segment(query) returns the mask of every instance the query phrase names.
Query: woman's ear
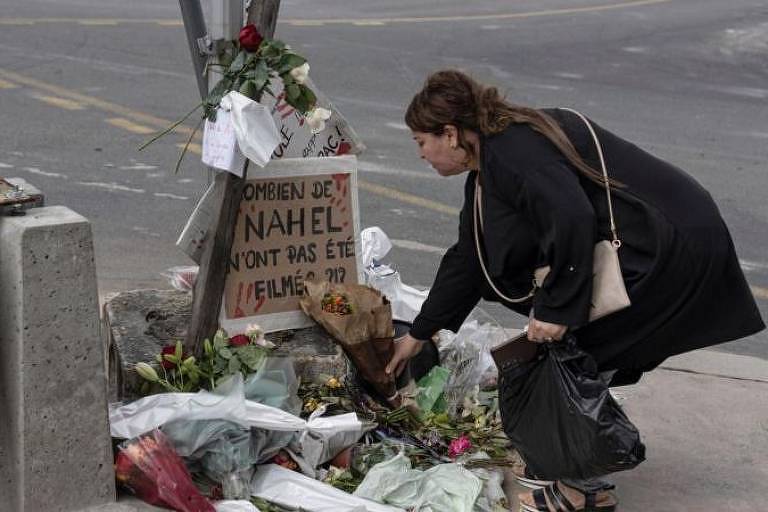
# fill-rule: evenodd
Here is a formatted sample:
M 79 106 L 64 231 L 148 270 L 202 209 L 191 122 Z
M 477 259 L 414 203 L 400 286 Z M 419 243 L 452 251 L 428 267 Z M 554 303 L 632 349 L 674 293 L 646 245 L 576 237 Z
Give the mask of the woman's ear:
M 443 133 L 447 138 L 449 145 L 452 149 L 457 149 L 459 141 L 458 136 L 458 130 L 456 126 L 448 124 L 444 126 Z

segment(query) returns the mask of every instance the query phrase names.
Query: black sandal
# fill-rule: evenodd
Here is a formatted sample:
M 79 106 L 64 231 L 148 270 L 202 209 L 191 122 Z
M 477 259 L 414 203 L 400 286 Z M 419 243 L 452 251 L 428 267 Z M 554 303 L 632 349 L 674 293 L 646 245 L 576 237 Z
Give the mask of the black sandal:
M 615 512 L 618 504 L 614 504 L 597 506 L 597 491 L 591 491 L 583 492 L 585 499 L 585 503 L 583 508 L 576 508 L 560 490 L 555 483 L 543 488 L 532 490 L 532 495 L 534 502 L 535 508 L 520 502 L 520 509 L 527 512 Z M 550 503 L 555 509 L 551 508 Z
M 513 468 L 512 472 L 519 484 L 530 489 L 541 489 L 555 483 L 553 480 L 548 480 L 540 479 L 530 471 L 527 465 L 524 464 L 522 474 L 519 474 L 514 470 L 518 468 Z

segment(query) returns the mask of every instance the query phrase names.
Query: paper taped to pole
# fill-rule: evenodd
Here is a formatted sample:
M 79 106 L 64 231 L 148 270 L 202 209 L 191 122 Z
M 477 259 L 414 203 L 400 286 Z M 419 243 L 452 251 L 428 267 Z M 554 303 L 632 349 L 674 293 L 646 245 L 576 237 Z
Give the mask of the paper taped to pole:
M 249 323 L 258 323 L 266 332 L 308 326 L 314 323 L 301 310 L 298 299 L 304 294 L 304 280 L 315 278 L 327 280 L 333 283 L 362 283 L 361 247 L 357 190 L 356 158 L 352 155 L 342 157 L 286 159 L 272 162 L 256 177 L 246 182 L 235 226 L 235 232 L 229 263 L 219 324 L 230 333 L 243 332 Z

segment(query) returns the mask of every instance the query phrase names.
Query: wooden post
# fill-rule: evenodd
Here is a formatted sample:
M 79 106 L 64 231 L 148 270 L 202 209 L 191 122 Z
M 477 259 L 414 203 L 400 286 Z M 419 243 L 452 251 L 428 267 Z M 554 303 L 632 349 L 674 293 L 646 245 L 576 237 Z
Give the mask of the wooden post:
M 216 186 L 222 188 L 223 192 L 209 232 L 214 235 L 207 237 L 194 290 L 191 321 L 184 345 L 186 350 L 198 356 L 202 354 L 202 343 L 205 338 L 212 338 L 218 326 L 218 321 L 225 285 L 225 275 L 233 239 L 235 223 L 244 185 L 247 178 L 248 161 L 246 159 L 242 179 L 229 172 L 221 172 L 216 175 Z M 251 0 L 246 23 L 253 23 L 264 37 L 272 39 L 275 29 L 280 0 Z

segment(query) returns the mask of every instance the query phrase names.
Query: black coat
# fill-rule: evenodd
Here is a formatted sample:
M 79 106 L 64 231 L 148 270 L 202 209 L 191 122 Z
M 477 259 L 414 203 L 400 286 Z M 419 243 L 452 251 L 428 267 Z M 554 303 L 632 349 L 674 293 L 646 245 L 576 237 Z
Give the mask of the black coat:
M 619 250 L 622 272 L 632 304 L 629 308 L 587 324 L 591 292 L 593 247 L 597 240 L 611 239 L 605 188 L 582 176 L 545 137 L 525 125 L 513 124 L 502 133 L 481 139 L 485 265 L 496 286 L 510 297 L 524 296 L 531 288 L 533 269 L 548 264 L 552 270 L 532 300 L 520 305 L 501 300 L 487 284 L 479 265 L 472 227 L 473 198 L 477 173 L 470 172 L 465 185 L 465 201 L 461 212 L 458 242 L 444 254 L 433 286 L 410 332 L 414 337 L 425 340 L 441 328 L 457 330 L 481 297 L 502 303 L 521 314 L 528 314 L 532 305 L 538 320 L 567 325 L 574 331 L 581 346 L 595 357 L 602 369 L 622 369 L 629 375 L 649 370 L 671 355 L 744 337 L 765 328 L 739 264 L 728 229 L 709 193 L 686 173 L 592 123 L 602 145 L 609 176 L 627 186 L 612 191 L 614 216 L 622 246 Z M 546 111 L 559 123 L 585 161 L 599 172 L 599 163 L 592 139 L 582 121 L 570 112 L 552 109 Z

